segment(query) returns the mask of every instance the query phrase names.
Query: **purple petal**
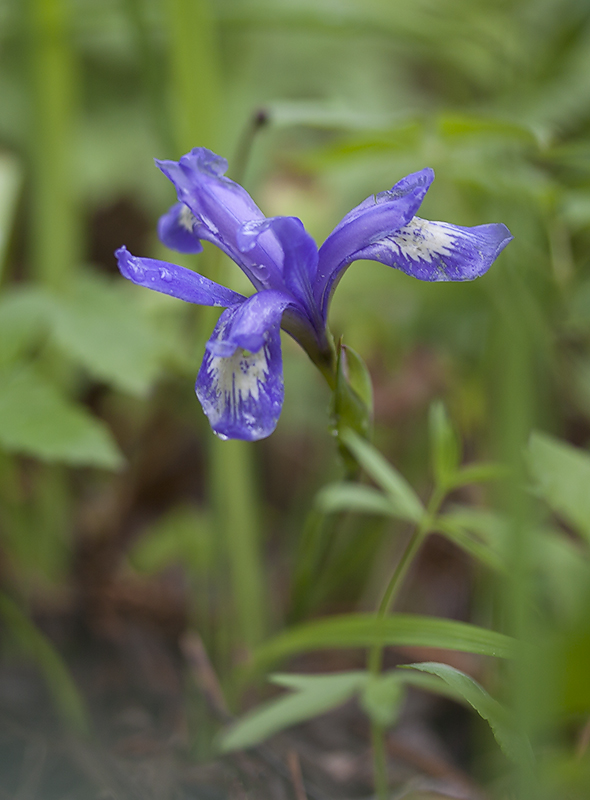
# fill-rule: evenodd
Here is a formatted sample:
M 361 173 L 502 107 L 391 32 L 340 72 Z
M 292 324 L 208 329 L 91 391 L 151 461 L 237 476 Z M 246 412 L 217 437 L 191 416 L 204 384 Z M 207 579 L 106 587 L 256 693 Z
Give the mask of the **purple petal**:
M 177 203 L 170 208 L 168 212 L 161 217 L 158 222 L 158 235 L 161 241 L 169 248 L 185 253 L 200 253 L 203 249 L 200 240 L 195 232 L 196 218 L 189 208 L 184 203 Z
M 357 258 L 376 260 L 398 269 L 422 281 L 462 281 L 475 279 L 485 273 L 498 255 L 513 238 L 506 226 L 500 223 L 470 227 L 462 227 L 443 222 L 427 221 L 415 216 L 409 223 L 394 233 L 372 244 L 357 254 Z
M 265 345 L 268 330 L 275 325 L 280 325 L 284 310 L 294 302 L 289 295 L 275 290 L 266 290 L 255 294 L 234 310 L 231 315 L 226 315 L 226 322 L 221 336 L 212 336 L 207 345 L 207 349 L 213 356 L 229 357 L 239 348 L 254 353 L 259 351 Z
M 209 343 L 196 382 L 196 393 L 213 430 L 220 438 L 227 439 L 258 440 L 266 437 L 274 431 L 282 408 L 284 393 L 279 321 L 272 323 L 265 332 L 263 345 L 254 353 L 238 348 L 229 356 L 214 355 L 209 349 L 217 350 L 217 345 L 225 340 L 239 311 L 236 307 L 225 310 L 219 319 Z
M 272 230 L 281 247 L 283 254 L 282 273 L 286 288 L 301 304 L 306 310 L 310 319 L 319 318 L 312 287 L 316 276 L 318 259 L 318 252 L 316 243 L 306 231 L 300 219 L 293 217 L 275 217 L 246 223 L 239 229 L 237 237 L 238 246 L 245 253 L 253 248 L 261 235 L 267 230 Z
M 195 219 L 193 231 L 198 238 L 210 241 L 219 247 L 242 268 L 257 289 L 280 288 L 280 266 L 282 255 L 280 246 L 271 232 L 267 232 L 247 255 L 238 248 L 236 238 L 238 229 L 245 222 L 264 219 L 263 214 L 246 191 L 238 184 L 223 175 L 228 166 L 226 161 L 205 148 L 196 148 L 176 162 L 156 160 L 156 164 L 175 186 L 179 201 L 189 208 Z
M 119 268 L 124 277 L 139 285 L 152 289 L 188 302 L 201 305 L 226 307 L 241 304 L 246 300 L 243 296 L 208 279 L 191 270 L 167 262 L 154 259 L 134 257 L 125 247 L 121 247 L 115 252 Z
M 336 284 L 346 267 L 358 257 L 358 252 L 396 231 L 408 223 L 413 218 L 434 178 L 433 169 L 426 168 L 402 179 L 390 190 L 368 198 L 346 215 L 320 248 L 318 270 L 315 288 L 315 294 L 325 318 L 329 298 Z

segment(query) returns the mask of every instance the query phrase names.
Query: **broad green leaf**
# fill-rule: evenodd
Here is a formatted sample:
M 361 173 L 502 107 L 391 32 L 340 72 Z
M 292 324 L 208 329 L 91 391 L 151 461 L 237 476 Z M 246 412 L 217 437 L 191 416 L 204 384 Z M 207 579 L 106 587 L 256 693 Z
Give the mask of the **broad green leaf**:
M 404 519 L 414 522 L 418 522 L 425 511 L 419 498 L 407 481 L 383 457 L 372 445 L 348 428 L 342 432 L 340 437 L 342 441 L 365 471 L 387 494 L 396 510 L 396 515 Z
M 92 466 L 110 469 L 119 469 L 123 464 L 123 459 L 106 425 L 94 417 L 82 406 L 74 403 L 62 395 L 56 387 L 49 383 L 29 367 L 16 368 L 0 375 L 0 446 L 11 452 L 24 453 L 46 461 L 55 461 L 77 466 Z
M 360 695 L 360 704 L 372 721 L 381 726 L 388 727 L 394 725 L 397 720 L 404 694 L 402 681 L 398 671 L 376 675 L 370 675 Z
M 532 761 L 534 757 L 528 739 L 517 730 L 513 719 L 508 710 L 493 698 L 489 694 L 483 687 L 472 678 L 464 673 L 446 664 L 431 662 L 426 662 L 417 664 L 404 665 L 404 668 L 413 669 L 432 674 L 437 676 L 465 699 L 477 712 L 481 717 L 487 720 L 498 743 L 508 757 L 519 763 Z
M 317 649 L 363 647 L 395 645 L 413 645 L 451 649 L 500 657 L 511 657 L 513 649 L 513 641 L 505 635 L 469 624 L 451 620 L 408 614 L 396 614 L 382 618 L 369 614 L 346 614 L 312 621 L 287 630 L 255 649 L 253 655 L 253 667 L 260 667 L 295 654 Z
M 87 369 L 91 375 L 129 393 L 141 396 L 146 394 L 158 374 L 163 353 L 163 346 L 153 326 L 148 323 L 139 298 L 122 282 L 118 284 L 89 273 L 78 278 L 70 293 L 56 300 L 56 312 L 52 321 L 53 330 L 58 344 L 69 356 Z
M 35 662 L 46 680 L 58 711 L 66 723 L 79 732 L 86 733 L 89 729 L 89 719 L 84 702 L 61 656 L 54 646 L 21 610 L 15 602 L 4 593 L 0 593 L 0 616 L 19 648 Z
M 537 432 L 531 436 L 528 449 L 528 460 L 529 468 L 536 482 L 537 491 L 554 511 L 560 515 L 590 542 L 590 454 L 545 434 Z
M 452 485 L 460 462 L 460 449 L 458 440 L 449 420 L 446 410 L 442 402 L 436 402 L 431 405 L 429 417 L 432 468 L 436 485 L 443 488 Z
M 25 285 L 11 288 L 4 292 L 0 298 L 0 365 L 8 366 L 39 345 L 48 330 L 51 317 L 55 310 L 54 299 L 50 293 L 37 286 Z
M 293 688 L 292 692 L 255 708 L 223 733 L 220 740 L 221 750 L 225 752 L 253 746 L 279 731 L 296 724 L 320 715 L 344 703 L 358 691 L 367 679 L 367 673 L 359 671 L 314 676 L 278 675 L 273 678 L 274 682 Z
M 316 507 L 325 514 L 347 511 L 397 517 L 397 510 L 388 497 L 378 490 L 368 486 L 351 482 L 345 481 L 324 486 L 318 493 L 316 497 Z

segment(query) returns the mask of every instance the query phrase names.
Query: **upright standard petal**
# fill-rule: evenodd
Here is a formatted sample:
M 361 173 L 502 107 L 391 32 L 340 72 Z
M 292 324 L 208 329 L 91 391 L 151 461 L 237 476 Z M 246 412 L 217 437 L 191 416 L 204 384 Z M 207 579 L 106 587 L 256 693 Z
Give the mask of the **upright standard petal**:
M 134 257 L 125 247 L 121 247 L 115 252 L 119 268 L 123 276 L 134 283 L 188 302 L 200 305 L 224 307 L 242 304 L 247 298 L 204 277 L 193 271 L 167 262 L 149 258 Z
M 317 315 L 316 306 L 313 293 L 313 285 L 317 274 L 318 254 L 317 245 L 311 236 L 307 233 L 301 220 L 295 217 L 275 217 L 246 223 L 238 230 L 237 241 L 242 252 L 248 252 L 253 249 L 261 236 L 266 230 L 271 230 L 280 244 L 283 256 L 282 265 L 282 274 L 286 289 L 295 297 L 307 312 L 312 322 Z
M 220 438 L 227 439 L 258 440 L 266 437 L 274 431 L 282 408 L 284 393 L 279 321 L 272 322 L 264 333 L 264 343 L 257 352 L 251 352 L 239 347 L 233 349 L 232 355 L 226 356 L 213 354 L 231 333 L 232 325 L 240 310 L 235 307 L 226 310 L 221 316 L 211 338 L 196 380 L 196 393 L 213 430 Z
M 409 223 L 397 231 L 373 243 L 357 253 L 356 258 L 374 260 L 387 264 L 423 281 L 462 281 L 474 279 L 484 274 L 499 254 L 513 238 L 506 226 L 500 223 L 490 224 L 473 227 L 462 227 L 443 222 L 428 221 L 415 216 Z
M 329 300 L 334 288 L 347 266 L 359 257 L 358 253 L 373 243 L 393 233 L 409 223 L 420 206 L 434 178 L 433 169 L 426 168 L 402 179 L 392 189 L 368 198 L 346 215 L 326 240 L 319 251 L 319 259 L 315 290 L 315 295 L 325 320 Z
M 179 202 L 172 206 L 158 221 L 158 237 L 169 248 L 185 253 L 200 253 L 203 248 L 198 236 L 198 232 L 195 230 L 198 226 L 196 218 L 190 209 L 183 203 Z
M 225 176 L 228 162 L 205 148 L 196 148 L 176 162 L 156 160 L 156 164 L 175 186 L 179 201 L 190 209 L 194 217 L 193 232 L 199 239 L 206 239 L 219 247 L 242 268 L 257 289 L 280 288 L 280 266 L 282 255 L 279 245 L 271 231 L 261 238 L 248 254 L 241 253 L 236 241 L 237 231 L 243 223 L 253 220 L 261 220 L 265 217 L 250 196 L 241 186 Z M 161 226 L 166 227 L 167 222 L 163 221 Z

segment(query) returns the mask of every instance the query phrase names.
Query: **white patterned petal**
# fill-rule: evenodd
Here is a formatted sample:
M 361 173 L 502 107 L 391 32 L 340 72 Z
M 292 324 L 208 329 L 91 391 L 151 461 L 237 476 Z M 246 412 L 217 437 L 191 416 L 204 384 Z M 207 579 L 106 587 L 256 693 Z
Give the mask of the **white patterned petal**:
M 398 269 L 420 280 L 429 281 L 462 281 L 474 279 L 484 274 L 502 250 L 513 238 L 506 226 L 499 223 L 470 227 L 462 227 L 443 222 L 428 221 L 415 216 L 403 227 L 371 244 L 356 255 L 358 259 L 376 260 Z
M 207 348 L 196 382 L 196 393 L 214 432 L 222 439 L 258 440 L 266 437 L 274 431 L 282 408 L 284 393 L 280 336 L 280 322 L 275 322 L 267 329 L 263 346 L 255 354 L 238 347 L 228 356 L 215 355 Z M 231 308 L 222 314 L 211 338 L 211 345 L 224 340 L 237 309 Z

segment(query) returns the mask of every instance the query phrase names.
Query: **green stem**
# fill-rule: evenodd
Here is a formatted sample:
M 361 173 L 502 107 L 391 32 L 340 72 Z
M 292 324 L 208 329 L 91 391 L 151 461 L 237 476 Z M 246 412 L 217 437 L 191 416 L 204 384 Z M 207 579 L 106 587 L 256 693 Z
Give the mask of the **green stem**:
M 443 487 L 436 487 L 431 497 L 426 510 L 411 537 L 387 585 L 375 616 L 382 618 L 387 615 L 398 595 L 404 580 L 422 544 L 432 529 L 436 516 L 445 496 L 446 492 Z M 375 783 L 376 794 L 379 800 L 387 800 L 388 795 L 384 728 L 373 721 L 371 727 Z M 375 676 L 379 674 L 382 668 L 383 650 L 383 645 L 376 645 L 369 651 L 367 666 L 370 673 Z

